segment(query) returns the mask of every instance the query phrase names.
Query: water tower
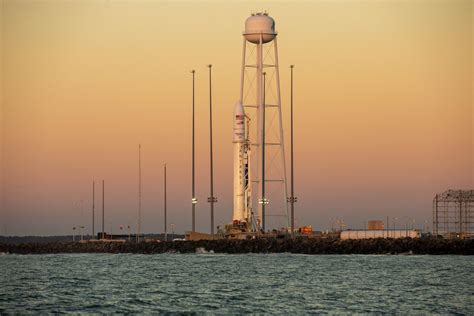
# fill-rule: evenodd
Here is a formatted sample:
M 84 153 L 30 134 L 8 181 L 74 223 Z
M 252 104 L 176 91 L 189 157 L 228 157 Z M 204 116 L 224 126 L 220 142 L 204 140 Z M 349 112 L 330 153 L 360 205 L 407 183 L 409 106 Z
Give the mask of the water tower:
M 233 222 L 245 222 L 249 230 L 264 230 L 289 226 L 288 217 L 286 170 L 285 161 L 281 103 L 277 41 L 277 33 L 275 29 L 275 21 L 266 13 L 256 13 L 247 18 L 243 35 L 243 44 L 240 98 L 235 106 L 234 119 L 234 203 Z

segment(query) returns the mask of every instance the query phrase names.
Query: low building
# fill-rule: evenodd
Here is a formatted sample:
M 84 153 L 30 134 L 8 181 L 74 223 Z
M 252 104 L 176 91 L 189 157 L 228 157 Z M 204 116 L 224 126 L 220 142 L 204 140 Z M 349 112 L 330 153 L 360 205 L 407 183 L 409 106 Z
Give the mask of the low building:
M 420 238 L 420 231 L 417 230 L 395 229 L 392 230 L 346 230 L 341 232 L 340 237 L 342 240 L 355 239 L 361 239 L 382 238 Z
M 368 223 L 368 230 L 382 230 L 386 227 L 384 227 L 384 222 L 380 220 L 369 220 Z
M 190 241 L 207 240 L 211 240 L 216 239 L 218 238 L 214 235 L 204 233 L 188 231 L 186 232 L 185 233 L 185 240 Z

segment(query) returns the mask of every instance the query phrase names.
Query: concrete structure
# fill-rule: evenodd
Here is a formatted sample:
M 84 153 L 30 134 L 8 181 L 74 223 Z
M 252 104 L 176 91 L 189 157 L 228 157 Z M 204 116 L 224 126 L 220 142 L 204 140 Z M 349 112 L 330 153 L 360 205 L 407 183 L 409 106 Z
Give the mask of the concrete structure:
M 341 232 L 340 237 L 342 240 L 355 239 L 359 239 L 382 238 L 419 238 L 421 234 L 419 230 L 406 230 L 406 229 L 395 230 L 346 230 Z
M 368 223 L 368 229 L 371 230 L 382 230 L 386 227 L 384 227 L 384 222 L 380 220 L 369 220 Z

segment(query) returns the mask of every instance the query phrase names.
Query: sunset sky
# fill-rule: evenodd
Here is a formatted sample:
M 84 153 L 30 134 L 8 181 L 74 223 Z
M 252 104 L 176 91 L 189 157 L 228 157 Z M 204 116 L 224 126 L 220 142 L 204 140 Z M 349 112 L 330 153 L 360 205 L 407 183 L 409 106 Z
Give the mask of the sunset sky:
M 112 227 L 117 234 L 119 224 L 136 226 L 138 145 L 142 143 L 143 197 L 143 232 L 163 231 L 163 163 L 168 164 L 168 223 L 174 223 L 178 233 L 191 229 L 191 69 L 196 69 L 197 225 L 198 231 L 209 232 L 209 149 L 208 136 L 209 110 L 207 64 L 213 63 L 214 145 L 215 169 L 216 224 L 231 222 L 232 211 L 232 115 L 234 103 L 239 97 L 242 36 L 245 19 L 253 12 L 266 10 L 275 19 L 278 37 L 285 136 L 289 140 L 289 64 L 295 64 L 295 154 L 296 222 L 320 229 L 331 229 L 331 219 L 340 218 L 351 228 L 363 228 L 366 220 L 398 217 L 397 225 L 402 228 L 409 217 L 422 229 L 425 220 L 431 223 L 432 199 L 436 193 L 449 189 L 474 189 L 473 25 L 474 5 L 471 1 L 114 1 L 5 1 L 1 2 L 1 190 L 0 235 L 40 235 L 71 234 L 73 226 L 84 225 L 90 234 L 92 181 L 96 181 L 96 232 L 100 226 L 100 180 L 106 179 L 106 228 Z

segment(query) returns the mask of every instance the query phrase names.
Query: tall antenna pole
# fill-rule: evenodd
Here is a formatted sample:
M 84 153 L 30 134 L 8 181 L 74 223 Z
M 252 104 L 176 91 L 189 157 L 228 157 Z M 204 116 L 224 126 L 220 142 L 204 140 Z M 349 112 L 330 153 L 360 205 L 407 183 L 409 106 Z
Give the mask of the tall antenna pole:
M 262 229 L 264 233 L 265 231 L 265 222 L 266 224 L 265 215 L 265 206 L 267 202 L 266 198 L 265 197 L 265 92 L 266 76 L 266 72 L 263 72 L 263 92 L 262 115 L 262 169 L 261 167 L 262 175 L 262 184 L 261 182 L 262 188 L 261 187 L 262 193 L 261 201 L 262 205 Z
M 294 152 L 293 147 L 294 143 L 293 130 L 293 123 L 294 119 L 293 112 L 293 71 L 294 65 L 290 65 L 291 77 L 291 137 L 291 167 L 290 165 L 291 171 L 291 195 L 289 199 L 290 204 L 291 208 L 291 226 L 290 224 L 291 229 L 291 233 L 293 236 L 295 230 L 294 223 L 294 203 L 298 201 L 294 194 Z
M 138 149 L 138 198 L 138 210 L 137 229 L 137 234 L 136 238 L 137 242 L 140 242 L 141 232 L 141 144 L 139 144 Z
M 105 182 L 106 181 L 102 180 L 102 239 L 105 239 Z
M 92 239 L 96 238 L 95 237 L 95 181 L 93 181 L 92 190 Z
M 166 242 L 167 240 L 167 175 L 166 162 L 164 165 L 164 238 Z
M 192 76 L 192 232 L 195 232 L 195 208 L 197 201 L 195 194 L 195 70 L 191 70 Z
M 208 65 L 209 71 L 209 93 L 210 115 L 210 196 L 207 201 L 210 202 L 210 207 L 211 227 L 211 235 L 214 235 L 214 204 L 218 200 L 214 197 L 213 184 L 213 148 L 212 125 L 212 70 L 212 65 L 210 64 Z

